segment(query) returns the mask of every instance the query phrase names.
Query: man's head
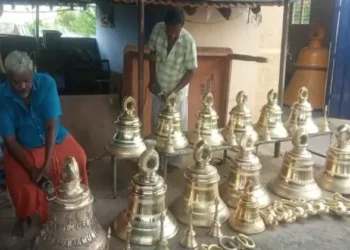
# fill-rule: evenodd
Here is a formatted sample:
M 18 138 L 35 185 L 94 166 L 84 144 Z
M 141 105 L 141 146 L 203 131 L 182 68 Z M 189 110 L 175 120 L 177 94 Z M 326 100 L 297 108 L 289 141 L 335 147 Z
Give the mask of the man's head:
M 171 8 L 167 13 L 164 21 L 166 26 L 166 32 L 168 40 L 169 41 L 173 41 L 177 40 L 179 36 L 181 31 L 184 24 L 184 14 L 182 10 L 177 8 Z
M 18 51 L 12 51 L 6 58 L 4 64 L 7 76 L 9 80 L 14 91 L 22 98 L 26 98 L 30 95 L 32 87 L 33 81 L 33 63 L 27 53 Z

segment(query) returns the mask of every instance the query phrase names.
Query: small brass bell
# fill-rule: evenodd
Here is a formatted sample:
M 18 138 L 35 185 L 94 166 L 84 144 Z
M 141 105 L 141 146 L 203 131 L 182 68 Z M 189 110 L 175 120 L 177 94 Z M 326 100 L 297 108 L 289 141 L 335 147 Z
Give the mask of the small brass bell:
M 223 130 L 222 133 L 226 141 L 231 141 L 234 136 L 239 142 L 246 130 L 251 130 L 254 141 L 258 141 L 258 136 L 252 126 L 252 115 L 250 109 L 246 105 L 248 97 L 244 91 L 241 91 L 237 94 L 236 99 L 237 105 L 231 109 L 230 113 L 230 119 L 227 125 Z M 235 135 L 231 134 L 233 129 L 234 134 Z
M 319 131 L 319 129 L 316 125 L 312 119 L 312 111 L 313 109 L 311 105 L 308 101 L 308 92 L 307 88 L 303 87 L 299 90 L 299 100 L 293 104 L 291 108 L 291 112 L 288 120 L 285 125 L 286 128 L 289 134 L 289 135 L 293 135 L 298 128 L 304 128 L 308 134 L 312 134 L 320 132 Z
M 203 97 L 202 102 L 203 106 L 197 116 L 197 121 L 195 131 L 190 132 L 188 135 L 189 141 L 191 144 L 195 144 L 196 141 L 198 141 L 198 136 L 205 141 L 208 145 L 213 146 L 219 146 L 224 143 L 224 139 L 218 127 L 218 116 L 216 112 L 212 107 L 214 103 L 213 95 L 208 91 Z
M 139 157 L 146 148 L 143 139 L 141 135 L 141 124 L 139 118 L 136 116 L 135 111 L 136 104 L 133 97 L 130 96 L 123 99 L 123 111 L 121 115 L 117 119 L 115 123 L 116 125 L 116 130 L 113 139 L 108 146 L 108 152 L 112 155 L 122 157 Z
M 323 125 L 320 130 L 320 131 L 325 132 L 329 132 L 331 131 L 329 126 L 328 111 L 328 106 L 326 105 L 324 109 L 324 114 Z
M 267 95 L 268 103 L 261 108 L 261 114 L 257 123 L 255 126 L 255 130 L 256 130 L 260 138 L 265 139 L 269 135 L 272 139 L 288 137 L 288 133 L 283 125 L 282 120 L 282 111 L 280 107 L 277 103 L 277 93 L 272 88 Z M 265 134 L 270 133 L 267 135 Z
M 331 146 L 328 150 L 325 165 L 323 172 L 316 180 L 320 187 L 329 191 L 346 195 L 350 194 L 350 127 L 347 123 L 337 128 L 336 136 L 336 140 Z
M 300 128 L 294 133 L 292 140 L 293 148 L 284 154 L 282 166 L 279 175 L 275 179 L 268 183 L 268 188 L 280 197 L 288 199 L 297 199 L 302 198 L 308 201 L 319 199 L 321 196 L 321 190 L 315 182 L 313 172 L 313 166 L 314 164 L 311 153 L 307 150 L 308 140 L 309 138 L 306 129 Z
M 161 216 L 161 228 L 159 237 L 159 241 L 157 245 L 156 250 L 169 250 L 168 246 L 168 242 L 164 237 L 164 223 L 166 216 L 165 212 L 163 212 Z
M 181 115 L 178 111 L 176 106 L 177 104 L 177 96 L 175 93 L 171 93 L 166 99 L 164 107 L 161 111 L 159 115 L 158 125 L 155 132 L 154 137 L 157 143 L 155 148 L 165 149 L 167 148 L 169 137 L 169 133 L 171 132 L 172 147 L 176 150 L 182 149 L 187 147 L 189 143 L 186 137 L 182 131 L 181 124 Z
M 265 230 L 265 224 L 259 213 L 259 205 L 257 201 L 253 196 L 254 186 L 250 179 L 246 184 L 244 192 L 238 203 L 237 208 L 232 216 L 228 219 L 228 223 L 231 228 L 236 231 L 241 233 L 250 235 L 260 233 Z
M 238 202 L 244 191 L 245 186 L 248 181 L 252 180 L 254 184 L 253 196 L 257 201 L 260 207 L 267 207 L 270 203 L 270 199 L 269 195 L 265 189 L 260 182 L 260 171 L 262 166 L 260 162 L 258 157 L 253 153 L 254 148 L 255 138 L 253 130 L 247 130 L 243 136 L 240 142 L 240 148 L 235 158 L 230 166 L 230 171 L 227 183 L 220 186 L 221 191 L 223 199 L 228 206 L 232 208 L 236 208 Z
M 208 230 L 208 235 L 215 238 L 220 238 L 222 236 L 221 225 L 221 224 L 218 218 L 219 213 L 218 209 L 220 204 L 220 199 L 217 199 L 215 205 L 215 214 L 214 219 L 209 231 Z
M 155 149 L 156 141 L 152 140 L 146 140 L 145 143 L 147 148 L 144 153 L 141 154 L 138 165 L 139 165 L 140 172 L 133 177 L 129 187 L 130 195 L 130 199 L 128 207 L 126 210 L 120 213 L 114 223 L 114 229 L 116 236 L 123 240 L 126 240 L 126 226 L 130 221 L 132 228 L 131 243 L 141 245 L 153 245 L 158 242 L 160 229 L 160 221 L 162 213 L 166 213 L 164 224 L 164 238 L 167 239 L 171 238 L 176 235 L 178 229 L 176 221 L 172 214 L 166 210 L 165 196 L 167 188 L 163 178 L 156 173 L 159 167 L 159 156 Z
M 106 234 L 93 214 L 93 197 L 88 187 L 81 183 L 78 164 L 74 157 L 66 157 L 58 191 L 58 195 L 50 204 L 48 222 L 43 227 L 34 247 L 35 250 L 62 250 L 66 249 L 87 250 L 105 250 L 107 242 Z
M 185 233 L 182 240 L 181 239 L 181 244 L 184 248 L 195 249 L 198 247 L 198 243 L 195 237 L 196 236 L 196 232 L 194 230 L 193 225 L 192 221 L 193 223 L 192 217 L 193 219 L 193 209 L 191 204 L 190 203 L 189 210 L 189 224 L 185 231 Z
M 170 209 L 178 220 L 182 223 L 188 225 L 191 216 L 189 209 L 191 204 L 193 211 L 193 225 L 200 227 L 210 227 L 215 216 L 216 204 L 216 200 L 219 200 L 218 209 L 218 220 L 221 224 L 226 221 L 229 215 L 228 209 L 224 202 L 221 199 L 219 195 L 218 185 L 220 178 L 216 168 L 209 163 L 211 159 L 211 147 L 202 140 L 196 146 L 194 150 L 194 157 L 196 164 L 189 166 L 185 171 L 184 175 L 186 182 L 183 193 L 174 201 L 170 207 Z

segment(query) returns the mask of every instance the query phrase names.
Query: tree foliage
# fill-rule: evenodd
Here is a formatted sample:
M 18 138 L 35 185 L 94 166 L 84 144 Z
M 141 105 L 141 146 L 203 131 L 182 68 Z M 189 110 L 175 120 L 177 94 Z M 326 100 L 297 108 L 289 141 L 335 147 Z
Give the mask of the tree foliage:
M 90 36 L 95 36 L 96 32 L 96 11 L 94 7 L 90 7 L 83 11 L 76 11 L 58 10 L 58 14 L 56 18 L 55 23 L 57 26 L 61 27 L 67 31 L 79 34 L 79 35 Z

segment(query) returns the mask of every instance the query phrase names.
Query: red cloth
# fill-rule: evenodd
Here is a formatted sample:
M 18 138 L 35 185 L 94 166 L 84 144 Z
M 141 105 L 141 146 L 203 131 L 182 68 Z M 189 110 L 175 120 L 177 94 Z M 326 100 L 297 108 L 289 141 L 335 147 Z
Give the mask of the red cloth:
M 6 181 L 11 199 L 16 211 L 16 215 L 18 219 L 24 219 L 38 213 L 42 224 L 46 223 L 48 216 L 48 203 L 45 195 L 41 189 L 30 179 L 30 177 L 23 167 L 5 150 L 4 159 L 4 166 L 6 177 Z M 87 160 L 86 155 L 83 149 L 71 135 L 68 135 L 61 144 L 55 146 L 51 166 L 51 179 L 55 187 L 58 187 L 64 161 L 67 156 L 74 156 L 78 163 L 83 184 L 88 185 L 88 179 L 86 167 Z M 37 168 L 41 168 L 43 166 L 45 158 L 45 147 L 37 149 L 29 150 L 25 152 L 28 161 Z

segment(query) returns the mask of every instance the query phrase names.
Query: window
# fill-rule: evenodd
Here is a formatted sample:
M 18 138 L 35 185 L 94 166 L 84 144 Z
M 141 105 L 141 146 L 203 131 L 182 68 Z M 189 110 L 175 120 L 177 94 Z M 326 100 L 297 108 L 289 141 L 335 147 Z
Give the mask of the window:
M 293 5 L 293 11 L 292 20 L 292 24 L 297 24 L 301 25 L 310 24 L 310 20 L 311 4 L 311 0 L 296 0 Z

